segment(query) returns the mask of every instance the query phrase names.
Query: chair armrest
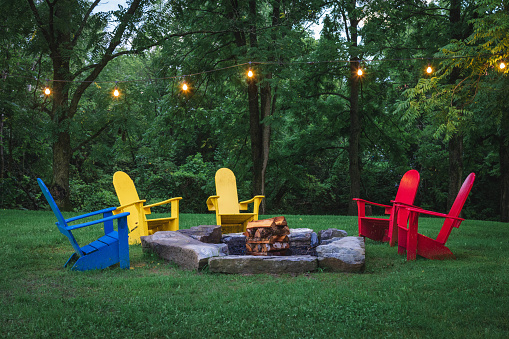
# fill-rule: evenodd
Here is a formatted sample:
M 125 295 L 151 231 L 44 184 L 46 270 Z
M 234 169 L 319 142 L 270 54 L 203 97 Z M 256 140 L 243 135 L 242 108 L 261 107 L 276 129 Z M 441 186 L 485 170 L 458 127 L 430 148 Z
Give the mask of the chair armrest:
M 415 205 L 411 204 L 409 204 L 393 200 L 391 200 L 391 204 L 392 203 L 399 206 L 407 208 L 406 207 L 421 209 L 421 208 Z
M 64 227 L 68 230 L 73 230 L 89 226 L 96 224 L 102 223 L 125 217 L 129 216 L 129 212 L 126 212 L 96 220 L 76 225 Z M 114 206 L 113 209 L 115 209 Z
M 359 202 L 364 202 L 362 203 L 373 205 L 382 207 L 387 208 L 392 208 L 392 206 L 390 205 L 381 204 L 368 201 L 363 199 L 357 198 L 353 198 L 353 200 Z
M 111 208 L 108 208 L 85 214 L 69 218 L 70 219 L 65 219 L 65 222 L 68 223 L 74 221 L 92 216 L 99 214 L 111 212 L 115 210 L 117 208 L 113 207 L 109 207 Z
M 172 202 L 177 201 L 182 199 L 182 197 L 177 197 L 169 199 L 160 202 L 144 206 L 145 209 L 149 209 L 153 207 L 159 206 L 165 204 L 167 204 Z
M 143 203 L 147 200 L 137 200 L 139 201 L 135 201 L 128 204 L 122 205 L 116 208 L 115 212 L 118 213 L 120 213 L 121 210 L 125 208 L 136 204 Z
M 458 217 L 451 216 L 446 214 L 432 211 L 427 210 L 417 207 L 405 207 L 408 211 L 421 214 L 425 214 L 434 216 L 439 217 L 456 220 L 459 221 L 464 221 L 465 219 Z
M 258 207 L 262 200 L 265 196 L 261 195 L 258 195 L 252 198 L 252 199 L 241 202 L 239 202 L 239 210 L 247 210 L 248 208 L 248 204 L 253 203 L 254 203 L 256 209 Z
M 217 204 L 219 197 L 218 195 L 214 195 L 216 196 L 211 196 L 208 198 L 206 203 L 209 211 L 216 211 L 217 209 Z

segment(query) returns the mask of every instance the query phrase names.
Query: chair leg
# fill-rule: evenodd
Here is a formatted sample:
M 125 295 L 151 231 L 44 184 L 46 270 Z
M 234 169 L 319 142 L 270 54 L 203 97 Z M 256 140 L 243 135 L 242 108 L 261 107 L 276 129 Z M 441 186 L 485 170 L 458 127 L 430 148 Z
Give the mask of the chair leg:
M 64 265 L 64 267 L 67 267 L 69 263 L 75 261 L 79 258 L 77 254 L 75 253 L 73 253 L 69 258 Z
M 407 235 L 407 230 L 405 229 L 399 229 L 398 232 L 398 244 L 397 242 L 398 248 L 398 254 L 403 255 L 406 253 Z
M 130 268 L 129 250 L 128 235 L 128 231 L 127 218 L 125 217 L 118 220 L 118 230 L 119 252 L 119 263 L 121 268 L 126 269 Z
M 407 249 L 407 260 L 415 260 L 417 253 L 418 231 L 418 213 L 412 212 L 410 215 L 407 234 L 406 251 Z

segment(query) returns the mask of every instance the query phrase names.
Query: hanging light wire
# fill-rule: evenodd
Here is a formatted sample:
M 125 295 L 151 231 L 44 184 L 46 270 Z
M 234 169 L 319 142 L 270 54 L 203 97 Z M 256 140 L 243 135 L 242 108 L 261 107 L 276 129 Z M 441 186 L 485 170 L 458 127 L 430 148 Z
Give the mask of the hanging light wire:
M 290 62 L 268 61 L 254 62 L 250 61 L 248 62 L 220 68 L 182 75 L 164 77 L 158 78 L 115 81 L 109 80 L 98 81 L 72 80 L 47 80 L 47 82 L 85 83 L 87 82 L 99 84 L 100 83 L 115 83 L 116 87 L 118 83 L 141 82 L 147 82 L 157 80 L 164 80 L 182 78 L 196 76 L 240 67 L 249 66 L 248 77 L 254 76 L 251 66 L 255 64 L 260 65 L 292 65 L 307 64 L 311 65 L 315 64 L 336 63 L 344 63 L 359 62 L 359 69 L 362 71 L 359 60 L 354 61 L 346 60 L 325 60 L 323 61 L 302 61 Z M 446 60 L 472 58 L 477 58 L 480 56 L 454 56 L 450 57 L 444 57 L 426 58 L 422 57 L 410 58 L 386 59 L 363 59 L 363 63 L 394 61 L 429 60 Z M 3 77 L 17 77 L 39 81 L 41 79 L 15 74 L 3 73 Z M 505 69 L 506 63 L 502 61 L 498 64 L 500 69 Z M 503 53 L 496 54 L 484 55 L 487 56 L 492 57 L 496 55 L 503 55 Z M 249 68 L 252 72 L 249 73 Z M 429 65 L 428 69 L 432 67 Z

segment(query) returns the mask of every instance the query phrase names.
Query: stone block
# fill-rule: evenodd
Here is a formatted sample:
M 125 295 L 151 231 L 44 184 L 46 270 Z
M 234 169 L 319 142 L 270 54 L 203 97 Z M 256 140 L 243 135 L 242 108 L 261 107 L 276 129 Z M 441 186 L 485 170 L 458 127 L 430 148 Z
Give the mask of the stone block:
M 210 244 L 201 242 L 193 238 L 176 231 L 160 231 L 150 235 L 141 237 L 141 241 L 144 251 L 150 251 L 162 258 L 176 264 L 181 268 L 187 270 L 198 270 L 203 268 L 208 262 L 209 258 L 219 256 L 228 256 L 228 248 L 226 244 Z
M 319 236 L 320 245 L 322 245 L 327 244 L 340 239 L 341 238 L 348 236 L 348 235 L 346 231 L 333 228 L 329 228 L 329 229 L 319 231 L 318 237 Z
M 209 259 L 209 272 L 218 273 L 241 274 L 258 274 L 265 273 L 278 274 L 289 273 L 294 274 L 305 273 L 315 271 L 318 267 L 318 262 L 317 257 L 308 255 L 294 256 L 248 256 L 231 255 L 222 257 L 213 257 Z
M 217 244 L 221 243 L 221 238 L 222 234 L 221 230 L 221 226 L 217 225 L 202 225 L 193 227 L 189 229 L 181 229 L 177 231 L 191 237 L 199 241 L 206 243 L 210 243 Z
M 316 247 L 319 267 L 336 272 L 360 272 L 364 270 L 365 264 L 365 252 L 364 237 L 345 237 L 325 245 L 320 245 Z
M 290 233 L 289 237 L 290 243 L 290 255 L 312 255 L 316 256 L 316 249 L 315 249 L 318 244 L 318 237 L 316 233 L 312 229 L 306 228 L 300 228 L 296 229 L 290 229 Z
M 245 255 L 246 251 L 246 236 L 242 233 L 230 233 L 226 234 L 223 234 L 222 237 L 221 242 L 226 244 L 228 246 L 228 250 L 230 255 Z

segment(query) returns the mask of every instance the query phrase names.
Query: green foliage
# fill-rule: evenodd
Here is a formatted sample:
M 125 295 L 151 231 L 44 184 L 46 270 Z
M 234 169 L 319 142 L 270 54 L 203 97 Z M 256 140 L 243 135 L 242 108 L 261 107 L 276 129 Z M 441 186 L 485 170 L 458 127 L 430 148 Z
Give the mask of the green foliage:
M 211 163 L 204 162 L 202 157 L 199 153 L 194 156 L 189 156 L 185 163 L 174 170 L 160 168 L 160 172 L 156 172 L 145 177 L 142 176 L 144 181 L 140 190 L 149 202 L 161 201 L 172 197 L 181 196 L 183 199 L 180 203 L 180 211 L 184 213 L 199 211 L 201 212 L 206 211 L 206 201 L 209 195 L 215 195 L 215 186 L 214 181 L 215 169 Z M 165 210 L 162 206 L 160 210 Z M 144 187 L 145 191 L 141 191 Z
M 82 180 L 78 179 L 72 181 L 70 185 L 72 190 L 73 204 L 76 211 L 84 212 L 88 212 L 119 205 L 117 197 L 111 188 L 112 186 L 112 178 L 102 175 L 99 181 L 92 185 L 86 183 Z

